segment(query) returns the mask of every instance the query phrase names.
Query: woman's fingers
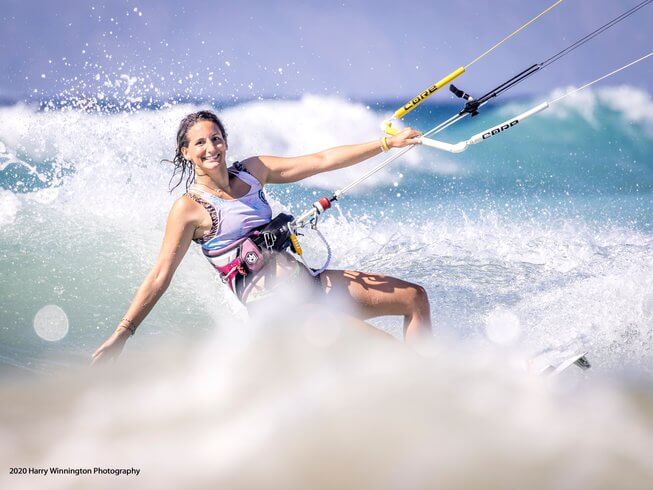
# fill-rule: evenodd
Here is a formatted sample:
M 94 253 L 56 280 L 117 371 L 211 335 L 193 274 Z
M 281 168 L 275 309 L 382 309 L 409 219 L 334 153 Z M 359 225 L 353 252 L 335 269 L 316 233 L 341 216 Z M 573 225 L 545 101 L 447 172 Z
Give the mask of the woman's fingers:
M 102 362 L 104 356 L 103 352 L 99 352 L 95 351 L 97 352 L 93 354 L 92 359 L 91 366 L 98 364 L 101 362 Z
M 117 352 L 113 352 L 109 349 L 103 349 L 95 355 L 92 358 L 91 366 L 102 364 L 111 360 L 111 359 L 115 360 L 118 353 Z
M 406 138 L 417 138 L 422 136 L 422 134 L 420 131 L 409 128 L 411 127 L 407 128 L 403 131 L 406 133 Z
M 92 360 L 91 365 L 95 365 L 97 363 L 103 362 L 110 358 L 115 356 L 115 351 L 116 347 L 115 343 L 110 340 L 103 343 L 92 355 Z
M 399 147 L 403 147 L 408 145 L 417 144 L 421 144 L 421 140 L 422 132 L 418 131 L 411 128 L 406 128 L 394 136 L 393 146 Z
M 422 134 L 420 131 L 414 130 L 411 128 L 407 128 L 406 141 L 409 144 L 421 144 L 421 138 Z

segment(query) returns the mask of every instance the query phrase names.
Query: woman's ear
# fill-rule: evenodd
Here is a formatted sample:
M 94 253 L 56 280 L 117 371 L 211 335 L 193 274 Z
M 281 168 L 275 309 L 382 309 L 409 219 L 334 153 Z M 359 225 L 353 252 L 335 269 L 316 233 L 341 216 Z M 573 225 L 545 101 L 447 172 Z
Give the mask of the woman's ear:
M 188 149 L 187 147 L 183 147 L 179 150 L 181 150 L 181 153 L 184 159 L 189 160 L 188 155 Z

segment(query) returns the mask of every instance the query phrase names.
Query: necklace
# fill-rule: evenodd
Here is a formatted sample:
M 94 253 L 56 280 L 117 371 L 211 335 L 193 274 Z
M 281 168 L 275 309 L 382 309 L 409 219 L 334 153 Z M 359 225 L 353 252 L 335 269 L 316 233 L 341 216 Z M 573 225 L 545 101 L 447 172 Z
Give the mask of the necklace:
M 213 191 L 214 192 L 218 193 L 220 190 L 209 186 L 205 184 L 198 182 L 194 182 L 195 185 L 199 185 Z
M 225 194 L 226 193 L 222 190 L 217 188 L 214 188 L 205 184 L 198 182 L 196 182 L 193 184 L 198 185 L 210 190 L 211 191 L 218 197 L 222 198 L 221 196 Z

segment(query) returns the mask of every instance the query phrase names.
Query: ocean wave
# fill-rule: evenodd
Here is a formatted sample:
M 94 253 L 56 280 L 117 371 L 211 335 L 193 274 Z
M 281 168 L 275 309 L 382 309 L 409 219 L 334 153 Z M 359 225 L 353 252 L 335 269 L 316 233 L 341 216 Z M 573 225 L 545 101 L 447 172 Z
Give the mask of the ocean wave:
M 234 134 L 233 155 L 268 154 L 294 156 L 312 153 L 335 146 L 378 139 L 381 120 L 378 114 L 361 104 L 351 103 L 337 97 L 307 95 L 296 101 L 260 101 L 248 103 L 228 109 L 223 112 L 228 129 Z M 310 186 L 333 190 L 348 183 L 365 171 L 381 161 L 382 155 L 360 165 L 316 176 L 303 180 L 302 185 Z M 365 183 L 370 186 L 390 181 L 392 177 L 386 169 Z M 410 152 L 403 160 L 416 164 L 419 160 L 418 152 Z
M 394 276 L 408 278 L 423 284 L 431 294 L 433 317 L 439 328 L 462 337 L 488 341 L 485 335 L 486 316 L 499 306 L 519 317 L 520 348 L 533 353 L 549 348 L 591 350 L 603 367 L 615 369 L 627 367 L 653 371 L 648 352 L 653 346 L 653 331 L 650 314 L 653 242 L 649 234 L 618 225 L 592 224 L 576 219 L 509 219 L 490 212 L 477 218 L 470 218 L 463 214 L 457 218 L 431 219 L 420 221 L 404 220 L 400 229 L 392 221 L 359 219 L 331 218 L 323 222 L 324 231 L 332 246 L 336 267 L 383 271 Z M 318 239 L 313 239 L 305 248 L 320 247 Z
M 68 108 L 38 110 L 31 106 L 19 104 L 0 109 L 0 141 L 19 152 L 23 162 L 37 171 L 39 179 L 21 186 L 4 171 L 0 176 L 3 186 L 21 191 L 38 190 L 44 186 L 77 185 L 81 186 L 100 181 L 118 195 L 122 195 L 118 185 L 160 183 L 171 173 L 171 166 L 160 165 L 160 160 L 173 157 L 176 127 L 185 114 L 207 107 L 199 105 L 183 104 L 165 107 L 154 111 L 137 111 L 118 113 L 87 112 Z M 362 104 L 349 102 L 340 98 L 307 95 L 296 101 L 253 101 L 219 111 L 229 132 L 230 158 L 236 160 L 259 154 L 294 156 L 318 151 L 335 146 L 377 139 L 383 116 Z M 394 181 L 398 169 L 415 168 L 431 173 L 457 174 L 460 166 L 451 160 L 429 157 L 429 165 L 423 165 L 423 154 L 413 150 L 387 170 L 380 172 L 365 183 L 362 187 L 384 184 Z M 354 168 L 347 168 L 308 179 L 300 185 L 333 190 L 349 182 L 363 171 L 380 162 L 385 154 Z
M 600 109 L 607 109 L 618 113 L 625 123 L 641 125 L 647 134 L 653 138 L 653 100 L 647 90 L 627 85 L 619 85 L 585 89 L 556 103 L 547 110 L 540 114 L 545 117 L 560 119 L 567 119 L 573 116 L 578 116 L 595 129 L 600 129 L 601 119 Z M 532 107 L 531 103 L 521 103 L 509 103 L 501 109 L 501 113 L 508 117 L 515 115 Z M 549 93 L 545 100 L 552 100 L 572 91 L 578 87 L 570 86 L 556 88 Z
M 627 122 L 638 124 L 643 126 L 646 130 L 649 136 L 653 139 L 653 100 L 650 93 L 642 89 L 635 88 L 625 85 L 601 88 L 597 94 L 600 101 L 609 108 L 621 114 Z

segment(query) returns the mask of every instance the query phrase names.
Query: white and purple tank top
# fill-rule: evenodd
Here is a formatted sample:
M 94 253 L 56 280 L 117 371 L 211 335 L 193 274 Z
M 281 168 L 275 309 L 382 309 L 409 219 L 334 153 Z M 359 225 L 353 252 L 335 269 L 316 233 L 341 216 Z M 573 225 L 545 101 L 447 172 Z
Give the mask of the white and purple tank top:
M 272 217 L 272 211 L 268 203 L 260 182 L 244 168 L 240 162 L 236 162 L 233 166 L 228 169 L 229 174 L 236 177 L 251 186 L 247 194 L 237 199 L 225 200 L 205 191 L 201 191 L 193 185 L 189 190 L 188 195 L 197 202 L 204 206 L 211 216 L 212 222 L 211 229 L 203 237 L 193 240 L 200 244 L 205 251 L 216 251 L 228 247 L 255 229 L 270 222 Z

